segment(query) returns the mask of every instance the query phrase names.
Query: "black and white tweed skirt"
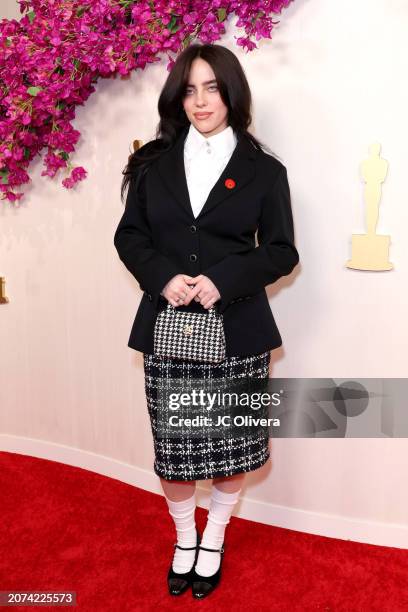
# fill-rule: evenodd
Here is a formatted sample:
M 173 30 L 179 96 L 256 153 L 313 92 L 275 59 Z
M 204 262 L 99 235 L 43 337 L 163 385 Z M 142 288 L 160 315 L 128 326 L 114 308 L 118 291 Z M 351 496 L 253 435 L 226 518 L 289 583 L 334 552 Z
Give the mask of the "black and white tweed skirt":
M 155 456 L 153 468 L 156 474 L 168 480 L 178 480 L 185 481 L 207 479 L 223 476 L 229 476 L 239 473 L 254 471 L 264 465 L 270 457 L 269 436 L 265 434 L 265 430 L 260 428 L 256 435 L 213 438 L 209 437 L 203 438 L 186 435 L 181 438 L 163 438 L 158 435 L 158 386 L 161 379 L 175 378 L 192 379 L 240 378 L 249 376 L 260 379 L 269 376 L 270 351 L 248 356 L 231 356 L 216 364 L 198 361 L 165 357 L 152 354 L 143 353 L 147 406 L 151 424 Z

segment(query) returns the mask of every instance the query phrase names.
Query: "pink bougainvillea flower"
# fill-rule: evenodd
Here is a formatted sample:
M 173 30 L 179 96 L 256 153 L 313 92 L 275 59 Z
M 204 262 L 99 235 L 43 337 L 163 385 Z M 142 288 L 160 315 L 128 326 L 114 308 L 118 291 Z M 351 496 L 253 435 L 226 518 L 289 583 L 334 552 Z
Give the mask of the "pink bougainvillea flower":
M 67 188 L 71 188 L 78 182 L 86 178 L 87 174 L 86 170 L 82 167 L 78 166 L 73 169 L 70 176 L 62 181 L 62 184 Z

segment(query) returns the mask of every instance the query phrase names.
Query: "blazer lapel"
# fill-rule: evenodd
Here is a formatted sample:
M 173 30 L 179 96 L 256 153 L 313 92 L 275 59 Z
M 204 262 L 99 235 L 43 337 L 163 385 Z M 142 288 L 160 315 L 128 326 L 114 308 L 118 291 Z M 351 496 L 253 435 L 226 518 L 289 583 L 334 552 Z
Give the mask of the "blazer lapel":
M 243 136 L 239 133 L 237 144 L 225 168 L 211 190 L 205 203 L 198 216 L 194 217 L 190 200 L 184 164 L 184 144 L 188 131 L 188 125 L 180 134 L 171 150 L 161 155 L 158 160 L 158 171 L 165 185 L 176 198 L 192 218 L 198 220 L 204 215 L 227 198 L 234 194 L 255 178 L 255 165 L 256 151 L 252 144 Z M 233 180 L 235 184 L 231 189 L 224 184 L 227 178 Z

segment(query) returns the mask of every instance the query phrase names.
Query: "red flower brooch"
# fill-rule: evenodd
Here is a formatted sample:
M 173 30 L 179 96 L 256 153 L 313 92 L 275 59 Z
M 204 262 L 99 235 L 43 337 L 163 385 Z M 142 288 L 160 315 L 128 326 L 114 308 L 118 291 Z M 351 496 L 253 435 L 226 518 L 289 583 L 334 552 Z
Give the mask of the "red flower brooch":
M 227 178 L 224 183 L 225 185 L 228 189 L 232 189 L 234 188 L 236 184 L 234 180 L 231 178 Z

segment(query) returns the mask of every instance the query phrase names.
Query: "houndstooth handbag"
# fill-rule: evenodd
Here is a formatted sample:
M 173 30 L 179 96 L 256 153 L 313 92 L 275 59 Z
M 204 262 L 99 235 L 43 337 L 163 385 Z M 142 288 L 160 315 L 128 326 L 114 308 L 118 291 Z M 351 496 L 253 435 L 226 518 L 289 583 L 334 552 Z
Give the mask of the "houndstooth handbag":
M 223 320 L 223 315 L 217 312 L 214 305 L 208 309 L 208 313 L 198 313 L 178 310 L 169 303 L 166 308 L 159 312 L 156 319 L 154 331 L 154 351 L 156 355 L 189 359 L 217 363 L 225 359 L 226 347 Z

